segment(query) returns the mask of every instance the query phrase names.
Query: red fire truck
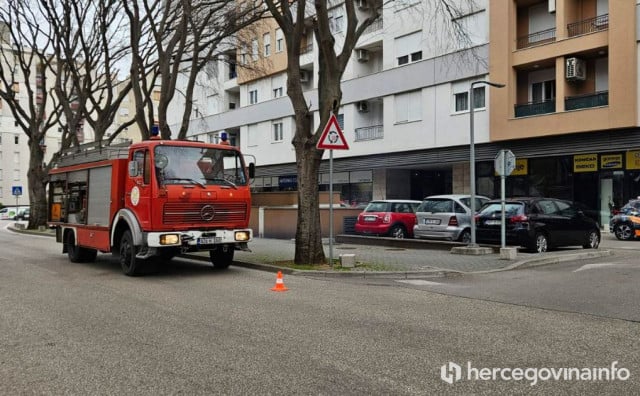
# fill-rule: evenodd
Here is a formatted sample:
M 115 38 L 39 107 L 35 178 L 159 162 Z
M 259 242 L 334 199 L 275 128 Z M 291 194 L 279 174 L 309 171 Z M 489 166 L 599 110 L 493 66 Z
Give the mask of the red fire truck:
M 252 238 L 252 230 L 248 227 L 251 205 L 249 180 L 253 177 L 254 163 L 246 165 L 243 155 L 236 147 L 191 141 L 149 140 L 133 144 L 100 147 L 94 144 L 63 156 L 55 169 L 50 171 L 48 225 L 56 229 L 56 241 L 63 244 L 63 250 L 72 262 L 94 261 L 98 251 L 118 256 L 123 272 L 130 276 L 139 275 L 142 264 L 148 259 L 159 258 L 167 260 L 181 253 L 207 250 L 214 268 L 227 268 L 232 262 L 235 249 L 248 250 L 248 243 Z

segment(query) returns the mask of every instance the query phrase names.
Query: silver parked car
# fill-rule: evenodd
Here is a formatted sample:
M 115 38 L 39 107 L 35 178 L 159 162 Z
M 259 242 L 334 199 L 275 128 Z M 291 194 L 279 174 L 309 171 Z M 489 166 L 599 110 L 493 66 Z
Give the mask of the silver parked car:
M 471 238 L 470 231 L 472 217 L 470 207 L 470 196 L 461 194 L 454 194 L 450 195 L 439 195 L 426 197 L 416 211 L 416 223 L 414 227 L 414 238 L 436 239 L 440 239 L 465 242 L 463 243 L 469 243 Z M 475 209 L 477 211 L 490 199 L 483 196 L 476 196 Z

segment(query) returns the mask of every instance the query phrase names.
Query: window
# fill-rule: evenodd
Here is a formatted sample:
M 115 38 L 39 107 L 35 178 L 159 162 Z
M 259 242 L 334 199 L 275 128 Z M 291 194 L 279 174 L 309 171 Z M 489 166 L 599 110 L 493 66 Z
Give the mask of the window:
M 257 146 L 258 142 L 257 140 L 258 136 L 257 137 L 258 129 L 258 125 L 256 124 L 252 124 L 248 126 L 247 141 L 247 145 L 250 146 Z
M 17 181 L 20 180 L 20 170 L 18 169 L 14 169 L 13 173 L 14 173 L 13 179 L 15 180 L 13 181 Z
M 282 87 L 278 87 L 273 89 L 273 97 L 275 98 L 282 97 L 283 95 L 283 89 Z
M 252 59 L 254 62 L 258 60 L 259 53 L 258 46 L 258 41 L 253 39 L 251 44 L 252 46 L 251 50 L 252 50 L 251 56 L 252 54 Z
M 277 29 L 275 34 L 276 40 L 276 52 L 282 52 L 284 48 L 284 43 L 283 34 L 281 29 Z
M 249 91 L 249 104 L 256 104 L 258 101 L 258 91 L 254 89 Z
M 15 93 L 19 93 L 20 91 L 20 87 L 19 82 L 14 82 L 12 88 L 13 92 Z
M 264 52 L 264 56 L 266 57 L 270 56 L 271 52 L 271 44 L 270 35 L 269 33 L 265 33 L 263 37 Z
M 14 152 L 14 164 L 19 166 L 20 162 L 20 152 Z
M 538 103 L 548 101 L 555 99 L 555 80 L 550 80 L 548 81 L 538 82 L 531 84 L 531 101 L 534 103 Z
M 160 99 L 161 91 L 157 90 L 154 90 L 152 96 L 153 94 L 152 99 L 155 101 L 159 101 Z
M 1 172 L 3 172 L 1 168 L 0 170 L 0 180 L 4 179 L 3 178 L 3 173 Z
M 19 144 L 19 135 L 15 135 L 14 138 L 14 144 Z
M 422 32 L 420 31 L 405 36 L 399 37 L 395 39 L 395 56 L 399 65 L 403 65 L 412 62 L 418 61 L 422 59 L 422 51 L 421 46 L 422 36 Z
M 338 124 L 341 130 L 344 130 L 344 114 L 338 114 L 336 117 Z
M 455 112 L 469 111 L 469 105 L 468 93 L 467 91 L 454 94 L 455 98 Z M 474 101 L 474 109 L 485 108 L 485 86 L 479 87 L 474 87 L 474 93 L 473 97 Z
M 0 188 L 0 198 L 4 197 L 3 196 L 3 190 L 1 186 Z
M 422 99 L 421 91 L 415 91 L 407 93 L 395 95 L 395 109 L 396 123 L 406 123 L 421 120 Z
M 272 126 L 273 132 L 273 142 L 279 142 L 283 141 L 283 124 L 281 120 L 273 122 Z
M 333 34 L 342 32 L 344 27 L 344 16 L 341 14 L 339 14 L 334 15 L 330 15 L 329 18 L 329 24 L 331 33 Z

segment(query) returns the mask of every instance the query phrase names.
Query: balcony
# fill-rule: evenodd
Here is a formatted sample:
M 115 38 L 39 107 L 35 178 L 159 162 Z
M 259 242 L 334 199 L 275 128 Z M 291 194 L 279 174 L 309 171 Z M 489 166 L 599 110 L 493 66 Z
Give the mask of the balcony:
M 555 99 L 539 102 L 530 102 L 526 104 L 517 104 L 513 107 L 515 107 L 515 116 L 516 118 L 543 114 L 554 113 L 556 104 Z
M 355 141 L 362 141 L 380 139 L 384 138 L 384 132 L 383 125 L 376 125 L 372 126 L 357 128 L 355 130 Z
M 382 16 L 380 16 L 369 26 L 364 30 L 363 35 L 365 35 L 373 32 L 378 31 L 383 29 L 383 20 Z
M 594 92 L 596 93 L 574 96 L 565 98 L 565 111 L 574 110 L 603 106 L 608 106 L 608 91 Z
M 556 37 L 556 29 L 554 28 L 549 29 L 530 34 L 529 35 L 517 38 L 517 49 L 521 49 L 537 45 L 549 43 L 555 41 Z
M 596 17 L 573 23 L 567 25 L 568 33 L 568 37 L 573 37 L 590 33 L 598 32 L 603 30 L 607 30 L 609 25 L 609 14 L 605 14 Z

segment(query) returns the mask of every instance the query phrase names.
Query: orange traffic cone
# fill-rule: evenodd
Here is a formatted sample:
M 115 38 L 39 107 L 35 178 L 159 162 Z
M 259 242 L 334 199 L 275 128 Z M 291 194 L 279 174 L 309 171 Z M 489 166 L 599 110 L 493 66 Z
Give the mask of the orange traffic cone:
M 272 291 L 281 292 L 287 291 L 288 289 L 284 284 L 283 280 L 283 276 L 281 271 L 278 271 L 277 276 L 275 287 L 271 288 Z

